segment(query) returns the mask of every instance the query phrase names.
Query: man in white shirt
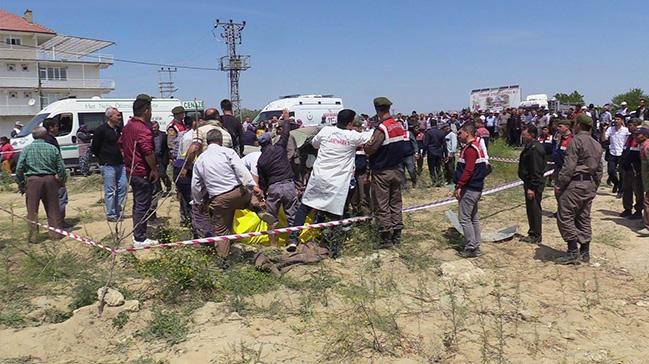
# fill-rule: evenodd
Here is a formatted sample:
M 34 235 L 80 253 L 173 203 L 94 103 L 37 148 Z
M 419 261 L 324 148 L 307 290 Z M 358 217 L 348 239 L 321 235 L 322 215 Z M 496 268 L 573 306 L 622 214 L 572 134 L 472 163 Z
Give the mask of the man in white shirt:
M 615 115 L 615 123 L 607 129 L 605 133 L 604 141 L 608 141 L 609 145 L 609 155 L 607 167 L 608 176 L 610 181 L 613 185 L 612 192 L 617 194 L 617 198 L 621 198 L 622 196 L 620 181 L 617 170 L 628 136 L 629 137 L 630 133 L 624 125 L 624 119 L 625 115 L 619 113 Z
M 444 162 L 445 178 L 448 184 L 452 183 L 453 176 L 455 172 L 455 163 L 456 161 L 455 156 L 457 152 L 458 146 L 458 141 L 456 132 L 453 131 L 452 126 L 448 124 L 444 124 L 442 129 L 445 134 L 446 145 L 447 151 L 447 156 Z
M 245 166 L 250 172 L 255 183 L 259 186 L 258 178 L 257 163 L 261 155 L 261 151 L 256 151 L 248 154 L 241 158 Z
M 355 157 L 357 148 L 369 140 L 373 131 L 359 133 L 353 129 L 353 121 L 356 114 L 353 110 L 345 109 L 338 113 L 336 126 L 327 126 L 320 130 L 317 135 L 313 137 L 311 144 L 318 149 L 318 155 L 316 160 L 303 196 L 301 205 L 296 213 L 294 225 L 299 226 L 304 224 L 307 214 L 313 209 L 326 213 L 329 217 L 337 219 L 342 217 L 349 190 L 351 179 L 354 174 L 355 166 Z M 298 234 L 292 234 L 291 243 L 287 249 L 294 250 Z M 330 255 L 336 256 L 336 251 L 330 251 Z
M 243 209 L 249 206 L 252 194 L 251 190 L 260 195 L 260 190 L 256 185 L 250 173 L 238 155 L 233 149 L 222 146 L 223 136 L 219 130 L 210 130 L 206 136 L 208 147 L 200 156 L 193 166 L 192 189 L 193 200 L 200 203 L 203 212 L 209 211 L 209 215 L 212 226 L 212 232 L 218 236 L 231 233 L 235 209 Z M 229 255 L 230 241 L 223 241 L 218 243 L 217 250 L 222 257 Z

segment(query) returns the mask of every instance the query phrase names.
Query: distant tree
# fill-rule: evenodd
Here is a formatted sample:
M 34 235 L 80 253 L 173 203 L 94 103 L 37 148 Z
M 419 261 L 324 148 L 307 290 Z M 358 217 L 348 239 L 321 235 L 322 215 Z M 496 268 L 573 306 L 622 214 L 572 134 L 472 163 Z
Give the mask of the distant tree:
M 640 99 L 644 99 L 649 102 L 649 96 L 645 95 L 642 89 L 638 88 L 632 88 L 628 92 L 620 94 L 612 98 L 611 102 L 615 105 L 619 106 L 623 101 L 627 101 L 627 106 L 630 111 L 635 111 L 639 107 Z
M 584 103 L 583 95 L 582 95 L 577 91 L 576 90 L 569 94 L 561 93 L 554 94 L 554 98 L 556 98 L 561 104 L 568 105 L 573 105 L 578 104 L 583 105 Z
M 242 108 L 241 111 L 242 122 L 245 118 L 250 117 L 251 121 L 252 120 L 259 114 L 261 110 L 257 109 L 252 109 Z

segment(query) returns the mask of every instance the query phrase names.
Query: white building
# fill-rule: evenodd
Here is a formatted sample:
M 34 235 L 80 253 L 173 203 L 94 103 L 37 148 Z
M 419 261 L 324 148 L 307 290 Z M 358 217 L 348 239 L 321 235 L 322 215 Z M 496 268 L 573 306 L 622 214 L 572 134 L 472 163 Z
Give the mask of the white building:
M 66 97 L 88 98 L 109 93 L 114 89 L 114 81 L 100 78 L 100 71 L 112 65 L 112 56 L 102 55 L 96 52 L 115 43 L 114 42 L 59 35 L 54 31 L 33 22 L 31 10 L 26 10 L 23 17 L 5 11 L 0 8 L 0 135 L 8 136 L 17 121 L 26 123 L 49 103 Z

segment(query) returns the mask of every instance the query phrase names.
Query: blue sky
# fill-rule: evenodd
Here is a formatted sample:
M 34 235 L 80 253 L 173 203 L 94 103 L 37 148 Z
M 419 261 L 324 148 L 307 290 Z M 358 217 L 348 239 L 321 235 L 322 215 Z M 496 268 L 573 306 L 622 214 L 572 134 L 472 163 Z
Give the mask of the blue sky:
M 211 1 L 98 1 L 0 0 L 0 8 L 20 15 L 27 7 L 34 12 L 34 21 L 63 34 L 110 40 L 117 44 L 103 51 L 124 59 L 218 68 L 218 58 L 226 54 L 226 45 L 211 34 L 215 18 L 248 21 L 238 53 L 251 55 L 252 68 L 241 74 L 242 107 L 259 108 L 280 95 L 299 93 L 330 93 L 342 97 L 346 106 L 368 113 L 374 96 L 388 96 L 398 112 L 427 111 L 467 107 L 470 89 L 515 84 L 521 85 L 523 94 L 569 92 L 576 89 L 586 96 L 586 102 L 605 103 L 614 95 L 635 87 L 649 89 L 649 48 L 646 44 L 649 22 L 644 1 L 461 1 L 449 2 L 427 1 Z M 228 95 L 228 82 L 225 72 L 180 70 L 175 75 L 179 99 L 201 98 L 211 106 Z M 158 67 L 115 63 L 102 77 L 116 80 L 116 90 L 110 96 L 132 97 L 141 92 L 157 95 Z

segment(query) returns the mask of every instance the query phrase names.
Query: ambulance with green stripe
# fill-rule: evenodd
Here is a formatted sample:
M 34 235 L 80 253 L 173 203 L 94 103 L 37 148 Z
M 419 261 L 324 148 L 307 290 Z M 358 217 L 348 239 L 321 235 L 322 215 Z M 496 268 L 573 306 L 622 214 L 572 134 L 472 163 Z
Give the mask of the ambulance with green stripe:
M 47 106 L 22 128 L 21 132 L 16 137 L 11 139 L 11 144 L 16 150 L 20 150 L 34 141 L 31 135 L 33 128 L 41 125 L 46 118 L 52 118 L 58 120 L 60 125 L 59 132 L 56 138 L 60 146 L 63 158 L 67 167 L 74 168 L 78 166 L 80 142 L 76 135 L 80 125 L 85 124 L 91 133 L 100 125 L 106 122 L 105 110 L 109 107 L 116 107 L 122 115 L 122 121 L 127 122 L 132 115 L 132 106 L 134 99 L 103 99 L 99 98 L 83 99 L 70 98 L 53 102 Z M 154 98 L 152 102 L 152 121 L 158 121 L 162 130 L 166 130 L 166 126 L 173 118 L 171 111 L 175 106 L 184 106 L 187 111 L 202 111 L 203 105 L 202 101 L 183 101 L 175 99 L 160 99 Z

